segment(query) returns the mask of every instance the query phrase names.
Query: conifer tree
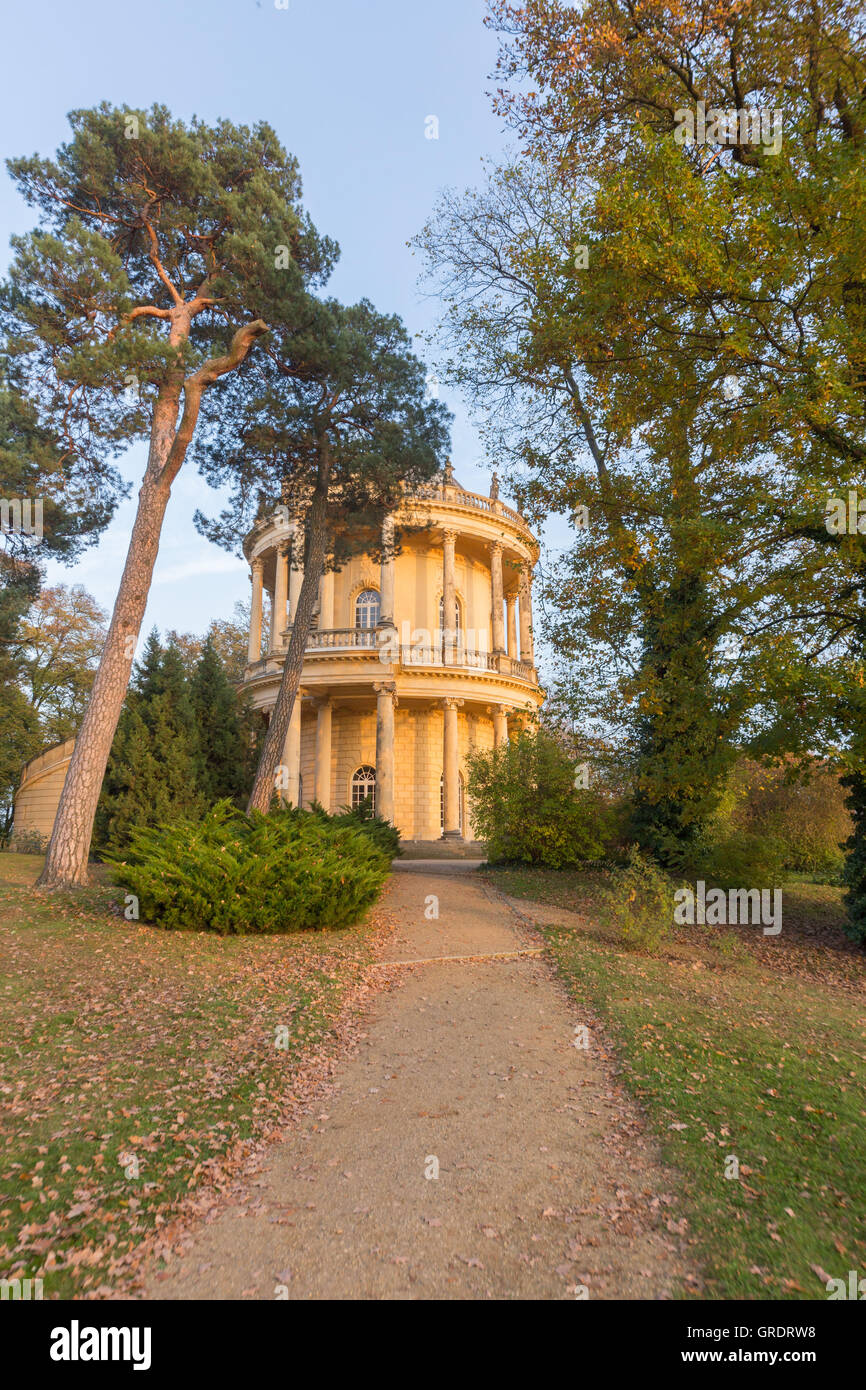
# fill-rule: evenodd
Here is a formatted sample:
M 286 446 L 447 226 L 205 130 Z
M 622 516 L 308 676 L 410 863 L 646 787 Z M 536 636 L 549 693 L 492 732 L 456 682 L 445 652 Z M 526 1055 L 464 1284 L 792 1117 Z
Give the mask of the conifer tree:
M 147 440 L 148 452 L 127 558 L 102 656 L 66 778 L 40 884 L 49 888 L 86 881 L 88 849 L 100 790 L 129 678 L 170 494 L 214 385 L 234 374 L 268 328 L 269 319 L 291 324 L 299 294 L 328 275 L 337 251 L 319 237 L 301 210 L 298 168 L 269 127 L 177 122 L 163 106 L 145 112 L 105 105 L 71 113 L 72 137 L 51 160 L 36 156 L 9 161 L 9 170 L 22 194 L 41 216 L 38 229 L 13 241 L 14 258 L 0 300 L 9 354 L 16 356 L 19 389 L 38 414 L 40 425 L 59 437 L 68 453 L 98 469 L 135 439 Z
M 321 576 L 327 563 L 339 567 L 352 552 L 383 553 L 383 519 L 400 504 L 405 490 L 421 486 L 442 466 L 448 442 L 448 412 L 440 402 L 427 398 L 425 372 L 399 317 L 380 314 L 367 300 L 350 307 L 308 296 L 306 314 L 290 324 L 275 325 L 268 345 L 244 376 L 244 400 L 216 420 L 201 452 L 202 471 L 213 485 L 235 482 L 230 505 L 216 522 L 197 515 L 200 530 L 232 550 L 252 525 L 252 508 L 267 500 L 273 510 L 280 504 L 302 523 L 305 541 L 304 574 L 278 695 L 262 746 L 248 809 L 269 810 L 298 687 Z M 224 388 L 229 395 L 240 388 L 234 380 Z
M 123 848 L 133 828 L 155 825 L 182 815 L 197 815 L 204 809 L 205 799 L 201 792 L 202 762 L 196 730 L 196 719 L 180 653 L 170 645 L 164 649 L 155 630 L 148 638 L 120 719 L 108 764 L 96 822 L 97 842 L 101 847 Z
M 191 683 L 191 701 L 194 714 L 201 762 L 200 788 L 208 803 L 212 804 L 221 799 L 228 799 L 239 804 L 247 789 L 249 732 L 243 728 L 237 692 L 229 680 L 210 632 L 205 640 Z

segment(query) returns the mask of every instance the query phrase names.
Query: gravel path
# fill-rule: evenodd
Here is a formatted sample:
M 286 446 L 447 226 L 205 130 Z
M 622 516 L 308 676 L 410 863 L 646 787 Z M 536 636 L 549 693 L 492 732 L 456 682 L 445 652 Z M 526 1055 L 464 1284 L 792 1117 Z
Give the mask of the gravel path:
M 684 1247 L 670 1174 L 665 1173 L 636 1113 L 619 1088 L 603 1046 L 590 1029 L 590 1049 L 574 1047 L 575 1027 L 586 1022 L 552 974 L 535 937 L 506 903 L 472 876 L 411 873 L 392 877 L 384 904 L 400 924 L 384 954 L 398 982 L 374 997 L 357 1051 L 339 1066 L 332 1093 L 267 1153 L 266 1167 L 250 1180 L 244 1199 L 215 1210 L 190 1232 L 184 1254 L 145 1277 L 145 1297 L 299 1299 L 664 1298 L 694 1279 Z M 427 916 L 437 899 L 439 920 Z

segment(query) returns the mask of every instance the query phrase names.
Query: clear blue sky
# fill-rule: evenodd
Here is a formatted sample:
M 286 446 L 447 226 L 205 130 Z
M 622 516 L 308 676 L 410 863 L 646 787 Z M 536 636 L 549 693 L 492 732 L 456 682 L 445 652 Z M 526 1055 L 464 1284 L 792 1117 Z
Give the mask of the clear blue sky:
M 7 60 L 0 95 L 2 156 L 52 153 L 68 135 L 67 111 L 105 101 L 142 108 L 161 101 L 177 116 L 250 123 L 266 118 L 301 164 L 306 205 L 319 229 L 337 238 L 343 253 L 328 290 L 349 303 L 366 296 L 383 311 L 398 312 L 414 334 L 431 323 L 437 308 L 417 291 L 418 262 L 405 245 L 427 219 L 440 187 L 473 185 L 479 177 L 481 156 L 501 153 L 506 138 L 489 107 L 497 42 L 483 24 L 484 0 L 288 0 L 288 9 L 277 9 L 273 0 L 155 0 L 141 6 L 109 0 L 47 1 L 8 9 L 5 26 Z M 191 521 L 196 505 L 217 509 L 218 498 L 188 465 L 174 486 L 145 624 L 201 632 L 212 617 L 226 616 L 249 588 L 245 567 L 195 534 Z M 135 492 L 104 537 L 74 568 L 51 566 L 51 581 L 81 582 L 109 609 L 114 598 L 132 519 Z M 453 394 L 441 394 L 455 414 L 452 459 L 462 484 L 486 492 L 489 479 L 476 434 Z M 8 234 L 31 227 L 33 219 L 3 169 L 0 184 L 3 257 L 8 257 Z M 124 473 L 134 480 L 141 476 L 142 452 L 138 447 L 127 456 Z M 425 139 L 425 118 L 439 118 L 439 140 Z

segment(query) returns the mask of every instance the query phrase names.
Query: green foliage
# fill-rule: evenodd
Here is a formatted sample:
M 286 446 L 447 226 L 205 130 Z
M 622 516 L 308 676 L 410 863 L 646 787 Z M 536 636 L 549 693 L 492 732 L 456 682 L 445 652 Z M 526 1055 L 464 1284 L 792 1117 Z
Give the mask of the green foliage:
M 201 787 L 203 765 L 188 684 L 179 652 L 172 646 L 163 649 L 155 632 L 148 638 L 121 715 L 108 764 L 96 818 L 95 842 L 100 852 L 125 846 L 135 828 L 153 826 L 177 816 L 200 814 L 206 803 Z
M 490 751 L 476 750 L 467 759 L 467 788 L 471 802 L 470 818 L 476 835 L 486 843 L 490 863 L 531 863 L 559 869 L 597 858 L 603 853 L 603 842 L 611 817 L 600 797 L 591 791 L 575 788 L 575 766 L 562 747 L 544 728 L 522 732 L 519 738 Z
M 712 612 L 703 575 L 692 572 L 670 585 L 660 587 L 654 595 L 645 594 L 644 641 L 639 673 L 632 683 L 639 707 L 633 829 L 642 849 L 665 862 L 671 862 L 699 838 L 717 803 L 732 756 L 728 741 L 723 735 L 730 730 L 731 713 L 715 692 L 706 634 Z M 700 567 L 699 553 L 693 552 L 693 561 Z
M 447 301 L 441 332 L 448 374 L 487 414 L 493 456 L 506 459 L 533 516 L 589 514 L 547 577 L 545 597 L 555 649 L 565 668 L 562 701 L 573 720 L 612 730 L 634 757 L 635 832 L 644 847 L 667 862 L 702 848 L 734 746 L 773 728 L 782 751 L 800 747 L 837 753 L 857 739 L 857 724 L 807 697 L 814 667 L 830 667 L 838 690 L 859 680 L 848 659 L 858 629 L 862 644 L 866 536 L 828 534 L 826 499 L 862 489 L 864 373 L 866 358 L 866 163 L 863 158 L 865 57 L 859 0 L 784 10 L 764 4 L 734 7 L 735 17 L 695 0 L 672 6 L 601 0 L 566 6 L 555 0 L 492 0 L 491 21 L 502 37 L 497 105 L 518 132 L 520 153 L 463 198 L 448 192 L 419 240 Z M 745 135 L 707 147 L 674 133 L 699 100 L 722 110 L 784 108 L 784 137 L 772 146 Z M 790 848 L 798 862 L 821 862 L 823 849 L 801 836 Z
M 577 8 L 550 0 L 493 0 L 494 21 L 503 35 L 501 70 L 518 81 L 497 98 L 516 123 L 536 186 L 562 188 L 566 215 L 558 223 L 590 245 L 591 275 L 579 272 L 554 236 L 499 234 L 486 237 L 504 273 L 524 296 L 527 268 L 542 289 L 525 318 L 513 312 L 514 371 L 566 372 L 604 448 L 603 468 L 616 479 L 618 440 L 665 436 L 673 399 L 695 403 L 690 439 L 702 480 L 713 479 L 702 511 L 735 541 L 707 570 L 719 599 L 703 637 L 708 651 L 728 632 L 727 659 L 713 683 L 743 720 L 738 733 L 776 751 L 819 751 L 850 760 L 854 819 L 846 876 L 855 931 L 863 910 L 864 827 L 855 783 L 864 769 L 863 612 L 866 535 L 828 525 L 837 500 L 862 491 L 864 375 L 866 360 L 866 163 L 863 152 L 866 57 L 860 0 L 836 0 L 828 6 L 747 5 L 731 24 L 698 0 L 638 12 L 630 0 L 591 0 Z M 744 132 L 710 150 L 675 129 L 700 98 L 720 110 L 776 108 L 785 128 L 771 144 Z M 825 835 L 814 838 L 802 833 L 782 816 L 781 835 L 790 863 L 831 873 L 838 855 Z M 634 589 L 627 575 L 613 586 L 621 645 Z M 545 470 L 542 491 L 578 482 L 569 461 Z M 483 281 L 472 264 L 477 294 L 467 302 L 484 330 Z M 701 51 L 699 82 L 681 55 Z M 810 697 L 824 675 L 832 704 Z M 645 512 L 639 491 L 625 520 Z M 652 804 L 664 810 L 666 786 Z M 486 342 L 476 323 L 472 342 Z
M 19 683 L 38 715 L 43 748 L 48 748 L 74 736 L 78 729 L 105 637 L 105 613 L 83 586 L 58 584 L 41 590 L 20 625 L 17 646 L 20 659 Z
M 16 641 L 23 616 L 38 587 L 38 576 L 34 570 L 22 574 L 20 562 L 0 552 L 0 724 L 3 734 L 0 744 L 0 839 L 4 839 L 11 825 L 14 793 L 19 781 L 22 765 L 39 751 L 40 742 L 38 714 L 21 688 L 22 663 Z
M 674 883 L 656 862 L 642 854 L 636 846 L 631 846 L 626 864 L 613 870 L 602 900 L 602 911 L 610 923 L 618 929 L 626 947 L 652 954 L 657 952 L 670 934 L 674 911 Z
M 431 479 L 447 453 L 449 411 L 427 394 L 425 368 L 412 350 L 412 339 L 397 316 L 379 314 L 367 300 L 350 307 L 308 296 L 302 309 L 285 318 L 272 313 L 270 347 L 224 388 L 232 408 L 215 415 L 198 448 L 201 471 L 213 486 L 232 483 L 231 499 L 219 518 L 210 520 L 198 511 L 194 521 L 205 536 L 235 551 L 243 535 L 270 508 L 301 520 L 304 533 L 304 572 L 279 691 L 263 743 L 249 804 L 265 811 L 284 744 L 292 702 L 297 692 L 320 579 L 326 566 L 339 569 L 353 553 L 382 554 L 383 520 L 399 506 L 407 490 L 414 493 Z
M 844 859 L 843 846 L 852 832 L 852 822 L 840 778 L 822 764 L 807 765 L 800 771 L 791 763 L 767 767 L 742 757 L 732 770 L 713 828 L 720 842 L 732 835 L 750 833 L 758 838 L 772 840 L 779 847 L 782 866 L 791 871 L 833 878 L 840 872 Z
M 138 897 L 143 918 L 166 928 L 212 931 L 221 934 L 270 933 L 349 926 L 376 902 L 391 867 L 388 858 L 362 829 L 331 821 L 318 814 L 283 808 L 264 816 L 255 812 L 248 818 L 224 800 L 200 819 L 178 819 L 169 824 L 133 831 L 127 853 L 110 857 L 116 882 Z
M 785 844 L 778 837 L 746 831 L 736 831 L 726 837 L 708 845 L 700 857 L 698 865 L 701 876 L 721 888 L 774 888 L 780 885 L 784 877 Z
M 368 300 L 351 306 L 310 296 L 283 321 L 271 313 L 268 353 L 254 356 L 243 373 L 229 379 L 219 392 L 222 408 L 207 421 L 194 451 L 202 473 L 213 487 L 232 486 L 230 502 L 217 520 L 196 512 L 196 527 L 209 538 L 233 552 L 262 511 L 283 506 L 311 527 L 311 493 L 321 491 L 332 566 L 363 550 L 375 552 L 380 544 L 382 520 L 400 504 L 405 488 L 416 491 L 433 477 L 448 451 L 450 414 L 441 402 L 428 398 L 425 366 L 414 353 L 412 339 L 399 317 L 378 312 Z
M 299 167 L 265 122 L 250 128 L 226 122 L 177 121 L 163 105 L 144 111 L 104 104 L 70 113 L 71 137 L 53 159 L 34 156 L 9 160 L 8 169 L 24 199 L 41 214 L 38 229 L 14 238 L 9 280 L 0 298 L 23 393 L 38 407 L 42 426 L 56 429 L 77 467 L 103 482 L 105 456 L 122 449 L 130 439 L 150 436 L 157 391 L 176 391 L 203 360 L 226 352 L 236 329 L 254 319 L 290 314 L 309 284 L 326 279 L 337 254 L 334 243 L 319 237 L 301 208 Z M 181 301 L 190 307 L 187 321 L 170 320 L 170 308 Z M 285 247 L 285 264 L 277 265 L 277 247 Z
M 238 804 L 248 785 L 245 751 L 248 744 L 244 737 L 237 693 L 231 684 L 213 638 L 209 633 L 206 638 L 190 684 L 190 699 L 194 718 L 200 758 L 199 788 L 209 805 L 225 798 Z
M 367 835 L 380 850 L 391 860 L 400 855 L 400 833 L 394 825 L 374 812 L 372 808 L 372 798 L 368 797 L 360 805 L 352 808 L 344 807 L 340 813 L 328 816 L 321 807 L 313 806 L 319 815 L 325 816 L 334 826 L 343 826 L 358 829 Z
M 847 890 L 844 899 L 848 914 L 847 934 L 854 940 L 866 945 L 866 776 L 862 773 L 852 773 L 845 780 L 849 807 L 853 820 L 852 835 L 847 843 L 847 857 L 844 868 L 843 877 Z
M 256 721 L 229 680 L 215 641 L 209 633 L 203 643 L 171 637 L 163 647 L 154 631 L 148 639 L 136 668 L 114 741 L 97 814 L 95 842 L 100 850 L 122 851 L 134 829 L 163 823 L 185 815 L 194 816 L 223 798 L 242 805 L 253 773 Z

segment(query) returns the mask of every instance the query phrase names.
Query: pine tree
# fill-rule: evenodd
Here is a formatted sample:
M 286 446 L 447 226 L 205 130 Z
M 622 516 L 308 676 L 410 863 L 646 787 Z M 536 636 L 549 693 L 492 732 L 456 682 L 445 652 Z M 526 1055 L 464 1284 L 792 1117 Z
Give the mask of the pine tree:
M 249 372 L 225 385 L 222 400 L 232 397 L 230 408 L 213 419 L 196 449 L 204 476 L 212 485 L 233 484 L 229 505 L 217 521 L 196 514 L 196 525 L 211 539 L 233 550 L 252 522 L 252 506 L 281 505 L 302 522 L 305 539 L 304 572 L 280 686 L 262 746 L 248 808 L 268 812 L 273 797 L 274 775 L 282 754 L 299 683 L 320 580 L 326 564 L 338 568 L 358 550 L 381 555 L 383 522 L 401 503 L 404 493 L 428 481 L 442 464 L 447 450 L 449 413 L 440 402 L 427 399 L 424 366 L 411 350 L 411 339 L 399 318 L 378 313 L 368 301 L 347 307 L 334 300 L 320 301 L 309 295 L 304 318 L 280 321 L 273 315 L 269 353 L 249 362 Z
M 123 848 L 133 828 L 156 825 L 181 815 L 199 815 L 206 801 L 200 789 L 202 780 L 202 759 L 196 729 L 196 719 L 180 653 L 172 645 L 163 648 L 155 631 L 149 636 L 122 714 L 112 748 L 97 815 L 96 836 L 99 847 Z
M 34 157 L 9 161 L 9 173 L 40 219 L 35 231 L 16 238 L 7 283 L 0 288 L 0 312 L 18 374 L 17 387 L 38 416 L 38 424 L 100 478 L 107 460 L 136 438 L 147 442 L 148 454 L 126 561 L 106 639 L 63 789 L 40 883 L 47 889 L 86 881 L 89 842 L 103 778 L 124 699 L 171 490 L 216 385 L 236 373 L 267 330 L 269 321 L 291 322 L 307 285 L 327 279 L 337 247 L 319 237 L 301 208 L 298 164 L 282 149 L 271 127 L 175 121 L 162 105 L 144 112 L 104 105 L 70 114 L 71 136 L 53 160 Z
M 248 731 L 243 728 L 237 693 L 230 682 L 210 632 L 205 641 L 191 683 L 191 699 L 195 720 L 201 760 L 201 790 L 210 805 L 221 799 L 228 799 L 239 804 L 248 788 Z

